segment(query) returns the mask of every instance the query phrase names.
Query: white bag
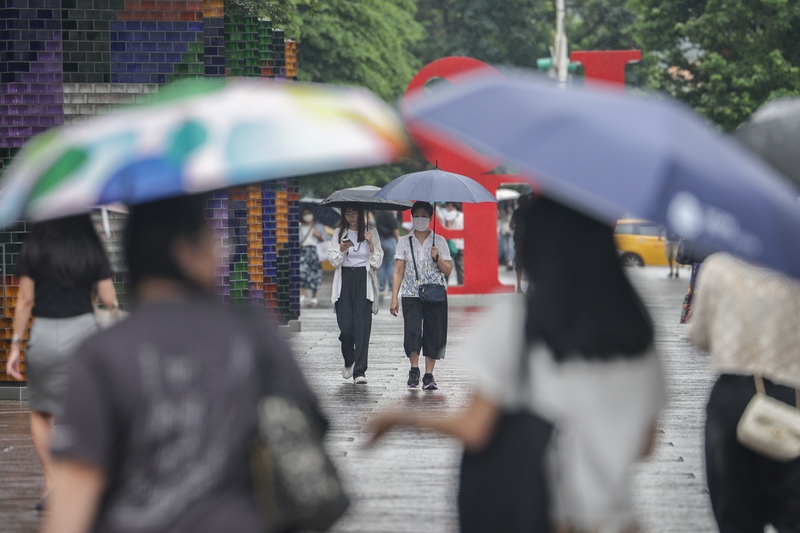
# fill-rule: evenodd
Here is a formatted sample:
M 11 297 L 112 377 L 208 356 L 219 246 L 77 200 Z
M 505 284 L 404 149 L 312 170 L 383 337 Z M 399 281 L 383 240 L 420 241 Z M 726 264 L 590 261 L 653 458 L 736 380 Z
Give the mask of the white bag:
M 331 244 L 331 240 L 324 240 L 316 243 L 316 251 L 318 259 L 321 263 L 328 260 L 328 252 Z
M 748 404 L 737 426 L 737 440 L 744 446 L 758 453 L 777 461 L 787 462 L 800 456 L 800 409 L 765 395 L 761 376 L 756 376 L 757 392 Z

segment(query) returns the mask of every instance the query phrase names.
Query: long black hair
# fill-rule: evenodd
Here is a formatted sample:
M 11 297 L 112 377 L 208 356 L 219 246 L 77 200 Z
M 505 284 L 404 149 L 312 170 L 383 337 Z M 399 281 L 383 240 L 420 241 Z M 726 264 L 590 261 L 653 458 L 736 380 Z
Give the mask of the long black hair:
M 365 240 L 366 223 L 364 215 L 364 211 L 363 207 L 355 203 L 353 204 L 346 204 L 341 209 L 341 217 L 339 225 L 339 242 L 341 243 L 344 236 L 349 228 L 349 225 L 344 214 L 346 209 L 350 209 L 355 210 L 358 214 L 358 242 L 361 242 Z
M 608 360 L 618 357 L 635 357 L 640 355 L 653 343 L 653 325 L 643 303 L 627 278 L 619 261 L 610 227 L 545 198 L 533 200 L 523 213 L 522 267 L 535 287 L 528 297 L 526 332 L 528 344 L 542 340 L 550 347 L 556 360 L 561 361 L 571 358 L 591 360 Z
M 196 195 L 171 198 L 132 206 L 125 233 L 125 253 L 132 286 L 136 289 L 143 280 L 156 277 L 171 279 L 182 282 L 192 289 L 198 288 L 193 281 L 189 279 L 177 264 L 173 255 L 173 244 L 180 237 L 195 243 L 209 226 L 205 218 L 206 195 Z
M 21 252 L 21 261 L 26 265 L 29 275 L 35 279 L 43 272 L 51 272 L 58 284 L 65 287 L 77 287 L 91 285 L 110 271 L 110 265 L 102 244 L 89 215 L 85 214 L 34 223 L 30 233 L 25 240 Z

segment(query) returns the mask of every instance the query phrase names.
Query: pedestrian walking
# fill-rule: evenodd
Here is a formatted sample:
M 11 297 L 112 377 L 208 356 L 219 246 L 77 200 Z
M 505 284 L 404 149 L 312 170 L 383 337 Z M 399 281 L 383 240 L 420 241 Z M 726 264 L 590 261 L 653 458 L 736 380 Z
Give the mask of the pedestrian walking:
M 428 418 L 413 412 L 391 413 L 379 416 L 370 423 L 374 440 L 398 424 L 431 429 L 455 436 L 465 443 L 465 458 L 483 462 L 481 486 L 465 486 L 463 468 L 459 502 L 462 531 L 507 531 L 632 532 L 637 527 L 631 500 L 630 471 L 633 464 L 651 448 L 655 417 L 666 400 L 661 368 L 653 346 L 653 327 L 645 308 L 620 266 L 609 227 L 542 197 L 523 213 L 518 223 L 526 231 L 521 253 L 526 274 L 537 283 L 530 295 L 516 295 L 492 308 L 484 317 L 465 351 L 473 366 L 476 389 L 469 407 L 461 414 L 446 418 Z M 556 427 L 550 438 L 550 427 L 540 424 L 535 426 L 550 443 L 545 447 L 526 446 L 528 436 L 535 442 L 537 435 L 515 433 L 526 440 L 513 446 L 519 454 L 536 454 L 537 470 L 529 473 L 530 479 L 519 479 L 520 465 L 529 463 L 525 457 L 508 458 L 492 455 L 499 428 L 509 428 L 510 418 L 521 412 L 533 414 Z M 516 497 L 545 482 L 549 493 L 525 502 Z M 551 505 L 542 511 L 542 501 L 549 498 Z M 476 494 L 481 502 L 468 499 Z
M 672 277 L 679 278 L 679 272 L 680 264 L 676 262 L 676 256 L 681 239 L 679 235 L 669 230 L 665 230 L 665 253 L 670 270 L 667 277 Z
M 53 420 L 62 416 L 69 364 L 75 348 L 82 340 L 98 331 L 98 324 L 93 311 L 92 296 L 95 291 L 103 304 L 112 309 L 117 310 L 117 301 L 109 261 L 88 214 L 36 223 L 23 244 L 17 267 L 19 278 L 19 290 L 13 320 L 13 334 L 5 373 L 17 380 L 27 379 L 29 397 L 31 432 L 35 450 L 40 461 L 45 481 L 42 501 L 37 504 L 37 509 L 41 510 L 55 485 L 50 448 Z M 26 374 L 24 378 L 20 370 L 21 346 L 31 315 L 34 319 L 26 351 Z
M 514 229 L 511 224 L 514 209 L 511 203 L 506 203 L 499 210 L 498 224 L 499 258 L 500 266 L 505 265 L 507 270 L 510 271 L 514 269 L 515 246 L 514 241 Z
M 760 532 L 770 523 L 778 532 L 800 531 L 800 458 L 776 460 L 741 443 L 737 431 L 744 413 L 757 391 L 782 402 L 790 412 L 800 396 L 800 358 L 797 353 L 800 342 L 800 282 L 771 270 L 754 265 L 722 252 L 707 257 L 698 275 L 690 326 L 690 337 L 697 346 L 710 352 L 711 368 L 719 374 L 708 399 L 705 433 L 705 450 L 708 487 L 714 516 L 721 533 Z M 769 420 L 762 421 L 771 437 L 781 437 L 780 431 L 773 435 L 769 430 Z
M 437 360 L 444 358 L 447 339 L 448 312 L 446 294 L 447 280 L 452 270 L 452 261 L 446 239 L 431 232 L 430 223 L 434 213 L 433 205 L 426 202 L 416 202 L 412 207 L 413 232 L 399 240 L 395 256 L 396 264 L 393 281 L 390 311 L 393 316 L 397 316 L 402 301 L 404 328 L 404 351 L 410 362 L 409 376 L 407 382 L 408 388 L 418 388 L 420 384 L 419 356 L 425 357 L 425 373 L 422 377 L 422 389 L 435 391 L 438 387 L 432 374 Z M 442 285 L 443 302 L 424 302 L 420 297 L 421 285 Z
M 512 214 L 509 224 L 510 228 L 513 232 L 514 252 L 514 268 L 516 276 L 516 293 L 522 293 L 522 282 L 523 270 L 521 253 L 521 249 L 524 238 L 524 229 L 519 223 L 525 210 L 529 205 L 533 196 L 530 192 L 529 194 L 520 195 L 517 200 L 517 207 Z
M 344 362 L 342 373 L 344 379 L 353 378 L 355 384 L 367 384 L 365 373 L 368 367 L 368 354 L 372 320 L 372 314 L 377 313 L 379 308 L 377 274 L 382 262 L 384 254 L 378 233 L 373 226 L 367 226 L 362 206 L 354 203 L 343 206 L 339 227 L 335 229 L 329 251 L 329 261 L 336 269 L 333 280 L 331 297 L 337 317 L 340 334 L 341 349 Z
M 307 301 L 312 308 L 318 306 L 317 294 L 320 288 L 322 280 L 322 269 L 317 249 L 319 244 L 327 240 L 327 234 L 323 225 L 316 222 L 313 212 L 310 208 L 304 208 L 301 213 L 301 222 L 299 230 L 299 241 L 301 246 L 300 263 L 301 293 L 301 305 Z
M 396 211 L 389 211 L 381 210 L 376 212 L 376 226 L 384 253 L 384 257 L 383 262 L 379 270 L 379 290 L 382 294 L 385 290 L 391 291 L 395 262 L 394 258 L 397 244 L 400 238 Z
M 452 262 L 456 273 L 458 285 L 464 285 L 464 247 L 465 243 L 463 238 L 453 238 L 448 241 L 448 245 L 451 253 Z M 454 202 L 446 202 L 445 206 L 445 210 L 442 216 L 445 227 L 452 230 L 464 230 L 464 214 Z
M 291 349 L 264 313 L 251 309 L 252 317 L 214 302 L 214 290 L 218 260 L 214 237 L 205 220 L 205 198 L 182 197 L 132 206 L 125 235 L 125 252 L 135 304 L 129 317 L 83 343 L 76 354 L 70 374 L 64 417 L 58 420 L 53 447 L 58 464 L 57 486 L 44 528 L 45 533 L 131 531 L 151 533 L 168 531 L 262 533 L 266 529 L 254 497 L 249 452 L 257 434 L 257 402 L 263 395 L 280 393 L 305 404 L 312 416 L 320 417 L 317 402 L 291 355 Z M 271 384 L 262 382 L 258 359 L 266 359 L 275 376 Z

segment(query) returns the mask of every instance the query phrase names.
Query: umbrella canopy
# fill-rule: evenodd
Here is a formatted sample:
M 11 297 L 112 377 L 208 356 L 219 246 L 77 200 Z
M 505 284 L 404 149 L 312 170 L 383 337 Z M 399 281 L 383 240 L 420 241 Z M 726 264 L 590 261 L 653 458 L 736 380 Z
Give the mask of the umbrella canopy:
M 162 90 L 161 98 L 150 104 L 135 107 L 123 113 L 94 118 L 82 124 L 53 129 L 27 143 L 5 173 L 0 194 L 0 226 L 6 226 L 25 216 L 35 220 L 86 212 L 93 205 L 115 202 L 138 203 L 177 195 L 196 193 L 270 179 L 381 164 L 394 160 L 404 152 L 406 141 L 402 126 L 393 110 L 370 92 L 360 89 L 255 80 L 236 80 L 225 84 L 197 80 Z
M 404 200 L 389 200 L 375 197 L 376 193 L 381 190 L 379 187 L 368 185 L 344 189 L 334 192 L 320 203 L 321 206 L 339 207 L 340 208 L 348 204 L 358 204 L 366 210 L 398 210 L 402 211 L 411 208 L 412 202 Z
M 322 199 L 318 198 L 302 197 L 298 202 L 301 209 L 306 208 L 311 209 L 315 217 L 316 221 L 324 225 L 332 227 L 339 223 L 341 216 L 340 209 L 333 207 L 320 205 Z
M 759 155 L 796 184 L 800 184 L 800 97 L 773 99 L 762 106 L 735 132 L 735 136 L 753 151 Z
M 496 198 L 485 188 L 477 182 L 465 176 L 437 169 L 407 174 L 394 179 L 377 193 L 374 198 L 381 198 L 389 200 L 413 200 L 431 202 L 453 202 L 472 203 L 497 202 Z
M 633 97 L 597 90 L 560 89 L 533 77 L 473 79 L 426 98 L 419 97 L 405 108 L 405 120 L 465 145 L 476 146 L 502 160 L 520 166 L 547 196 L 611 224 L 624 211 L 664 224 L 674 232 L 716 250 L 726 250 L 800 278 L 800 192 L 761 160 L 741 149 L 737 143 L 709 127 L 699 117 L 681 105 L 666 99 Z

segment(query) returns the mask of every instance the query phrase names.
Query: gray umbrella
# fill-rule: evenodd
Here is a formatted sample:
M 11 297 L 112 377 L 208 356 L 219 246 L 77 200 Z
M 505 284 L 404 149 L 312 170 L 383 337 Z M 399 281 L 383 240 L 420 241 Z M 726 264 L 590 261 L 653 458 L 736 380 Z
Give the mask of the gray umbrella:
M 411 208 L 413 202 L 404 200 L 390 200 L 372 197 L 381 189 L 375 186 L 366 185 L 336 191 L 319 203 L 320 206 L 341 207 L 350 204 L 357 204 L 367 210 L 398 210 L 403 211 Z
M 742 142 L 796 184 L 800 184 L 800 97 L 774 99 L 761 106 L 735 133 L 736 138 Z

